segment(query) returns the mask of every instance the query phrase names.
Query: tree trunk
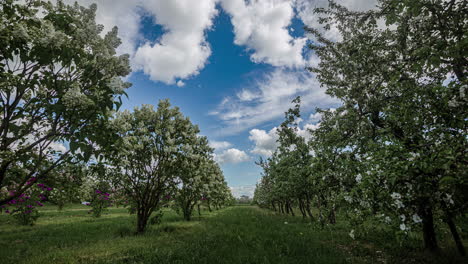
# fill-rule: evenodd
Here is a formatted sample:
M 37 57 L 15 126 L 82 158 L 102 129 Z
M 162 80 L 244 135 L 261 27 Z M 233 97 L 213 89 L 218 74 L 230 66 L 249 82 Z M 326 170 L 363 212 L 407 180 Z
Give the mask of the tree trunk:
M 137 219 L 137 233 L 141 234 L 142 232 L 143 234 L 146 228 L 149 216 L 148 215 L 145 211 L 141 210 L 138 210 Z
M 289 201 L 287 205 L 289 206 L 289 210 L 292 216 L 295 216 L 293 209 L 293 208 L 290 202 Z
M 466 256 L 466 252 L 462 241 L 459 235 L 455 224 L 450 214 L 447 214 L 445 221 L 448 224 L 454 240 L 458 250 L 461 256 Z
M 307 196 L 306 200 L 305 209 L 307 213 L 311 220 L 312 221 L 314 221 L 314 218 L 312 212 L 311 213 L 310 200 L 308 196 Z
M 213 212 L 212 211 L 209 200 L 208 200 L 207 204 L 208 206 L 209 212 Z
M 184 218 L 186 221 L 190 221 L 191 219 L 192 212 L 193 206 L 192 206 L 190 201 L 187 201 L 185 205 L 184 204 L 183 212 Z
M 421 209 L 420 213 L 422 217 L 423 231 L 424 244 L 425 248 L 431 252 L 435 252 L 439 249 L 438 247 L 436 235 L 434 226 L 432 208 L 427 205 L 424 203 Z
M 200 204 L 197 204 L 198 214 L 200 217 L 201 215 Z
M 298 203 L 301 214 L 302 214 L 303 218 L 306 218 L 307 216 L 305 210 L 303 201 L 300 199 L 298 199 Z

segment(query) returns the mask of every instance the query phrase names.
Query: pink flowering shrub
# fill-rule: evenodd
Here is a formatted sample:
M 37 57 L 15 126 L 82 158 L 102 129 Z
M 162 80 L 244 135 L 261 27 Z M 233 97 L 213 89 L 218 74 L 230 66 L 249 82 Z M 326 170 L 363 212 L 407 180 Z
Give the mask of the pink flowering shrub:
M 42 202 L 47 199 L 46 195 L 43 193 L 49 192 L 53 189 L 39 182 L 35 187 L 31 188 L 28 193 L 24 193 L 7 203 L 7 204 L 0 207 L 0 211 L 10 215 L 15 218 L 19 225 L 32 225 L 36 222 L 39 217 L 39 213 L 36 207 L 41 207 L 43 206 Z M 32 184 L 37 180 L 33 176 L 26 184 Z M 9 195 L 14 196 L 15 192 L 11 191 Z
M 92 209 L 87 213 L 92 214 L 93 217 L 99 218 L 102 214 L 108 207 L 112 206 L 112 202 L 110 198 L 110 194 L 106 192 L 103 192 L 98 189 L 93 193 L 91 202 L 86 205 L 91 206 Z

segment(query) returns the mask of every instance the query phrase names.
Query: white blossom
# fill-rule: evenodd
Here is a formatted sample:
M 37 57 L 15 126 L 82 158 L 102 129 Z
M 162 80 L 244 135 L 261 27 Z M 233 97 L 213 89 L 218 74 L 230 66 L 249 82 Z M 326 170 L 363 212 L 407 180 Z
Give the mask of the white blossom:
M 393 192 L 391 195 L 392 198 L 395 199 L 401 199 L 401 195 L 399 193 Z
M 400 214 L 400 218 L 403 223 L 406 219 L 406 216 L 402 214 L 401 216 Z
M 416 223 L 421 223 L 422 221 L 422 220 L 417 214 L 413 214 L 412 218 L 415 224 Z
M 401 224 L 400 225 L 400 229 L 403 231 L 407 230 L 407 228 L 405 224 L 403 223 Z
M 402 200 L 395 200 L 395 202 L 394 203 L 397 208 L 404 208 L 404 204 L 400 201 Z
M 357 183 L 361 183 L 362 177 L 362 175 L 361 174 L 357 174 L 356 178 L 355 178 Z
M 352 229 L 349 234 L 349 236 L 353 239 L 355 239 L 355 234 L 354 233 L 355 231 L 356 230 Z
M 387 224 L 391 223 L 391 218 L 388 216 L 386 216 L 384 220 L 386 224 L 387 222 Z
M 452 195 L 448 194 L 447 193 L 443 199 L 444 201 L 450 204 L 454 204 L 454 202 L 452 198 Z

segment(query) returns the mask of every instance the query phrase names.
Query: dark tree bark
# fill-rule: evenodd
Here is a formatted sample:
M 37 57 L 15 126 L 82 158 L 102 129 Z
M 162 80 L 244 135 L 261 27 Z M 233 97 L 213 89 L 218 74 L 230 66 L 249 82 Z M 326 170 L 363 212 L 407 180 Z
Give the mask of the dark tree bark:
M 420 209 L 420 214 L 422 218 L 423 230 L 424 245 L 425 249 L 430 251 L 431 252 L 437 252 L 439 249 L 436 236 L 433 218 L 433 214 L 432 209 L 427 203 L 423 203 Z
M 311 211 L 310 202 L 310 200 L 308 196 L 307 196 L 306 200 L 305 209 L 308 215 L 312 221 L 314 221 L 314 217 Z
M 448 224 L 454 240 L 456 244 L 458 250 L 461 256 L 466 256 L 466 251 L 464 247 L 463 243 L 459 235 L 455 224 L 453 221 L 452 217 L 449 215 L 448 214 L 445 220 L 447 224 Z
M 137 233 L 141 234 L 144 233 L 148 223 L 149 215 L 146 211 L 147 210 L 143 210 L 139 209 L 137 215 Z
M 298 203 L 301 214 L 302 214 L 303 218 L 306 218 L 307 217 L 304 206 L 304 201 L 303 203 L 302 199 L 298 199 Z

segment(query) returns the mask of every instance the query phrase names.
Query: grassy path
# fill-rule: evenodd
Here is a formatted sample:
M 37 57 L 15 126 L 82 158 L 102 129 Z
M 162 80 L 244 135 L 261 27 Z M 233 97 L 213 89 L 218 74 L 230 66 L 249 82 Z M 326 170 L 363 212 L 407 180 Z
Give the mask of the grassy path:
M 134 217 L 128 215 L 124 209 L 113 209 L 106 215 L 99 219 L 92 219 L 79 207 L 58 212 L 54 210 L 45 211 L 35 227 L 19 227 L 9 223 L 6 216 L 0 216 L 0 263 L 343 263 L 345 259 L 342 253 L 319 232 L 314 231 L 298 218 L 288 218 L 273 215 L 269 212 L 255 207 L 239 206 L 217 211 L 191 222 L 185 222 L 171 211 L 166 212 L 163 222 L 160 226 L 151 226 L 146 234 L 141 236 L 133 235 Z
M 186 222 L 172 211 L 165 212 L 162 225 L 151 226 L 144 235 L 137 236 L 133 235 L 135 216 L 129 216 L 125 209 L 112 209 L 100 219 L 92 219 L 80 205 L 60 212 L 50 208 L 42 212 L 42 216 L 35 227 L 19 227 L 11 224 L 6 216 L 0 214 L 0 263 L 118 263 L 240 263 L 388 263 L 385 255 L 372 243 L 353 241 L 348 235 L 349 227 L 336 225 L 331 232 L 329 228 L 321 229 L 299 218 L 277 215 L 269 211 L 250 206 L 239 206 L 227 208 L 206 215 L 201 218 L 195 217 L 193 222 Z

